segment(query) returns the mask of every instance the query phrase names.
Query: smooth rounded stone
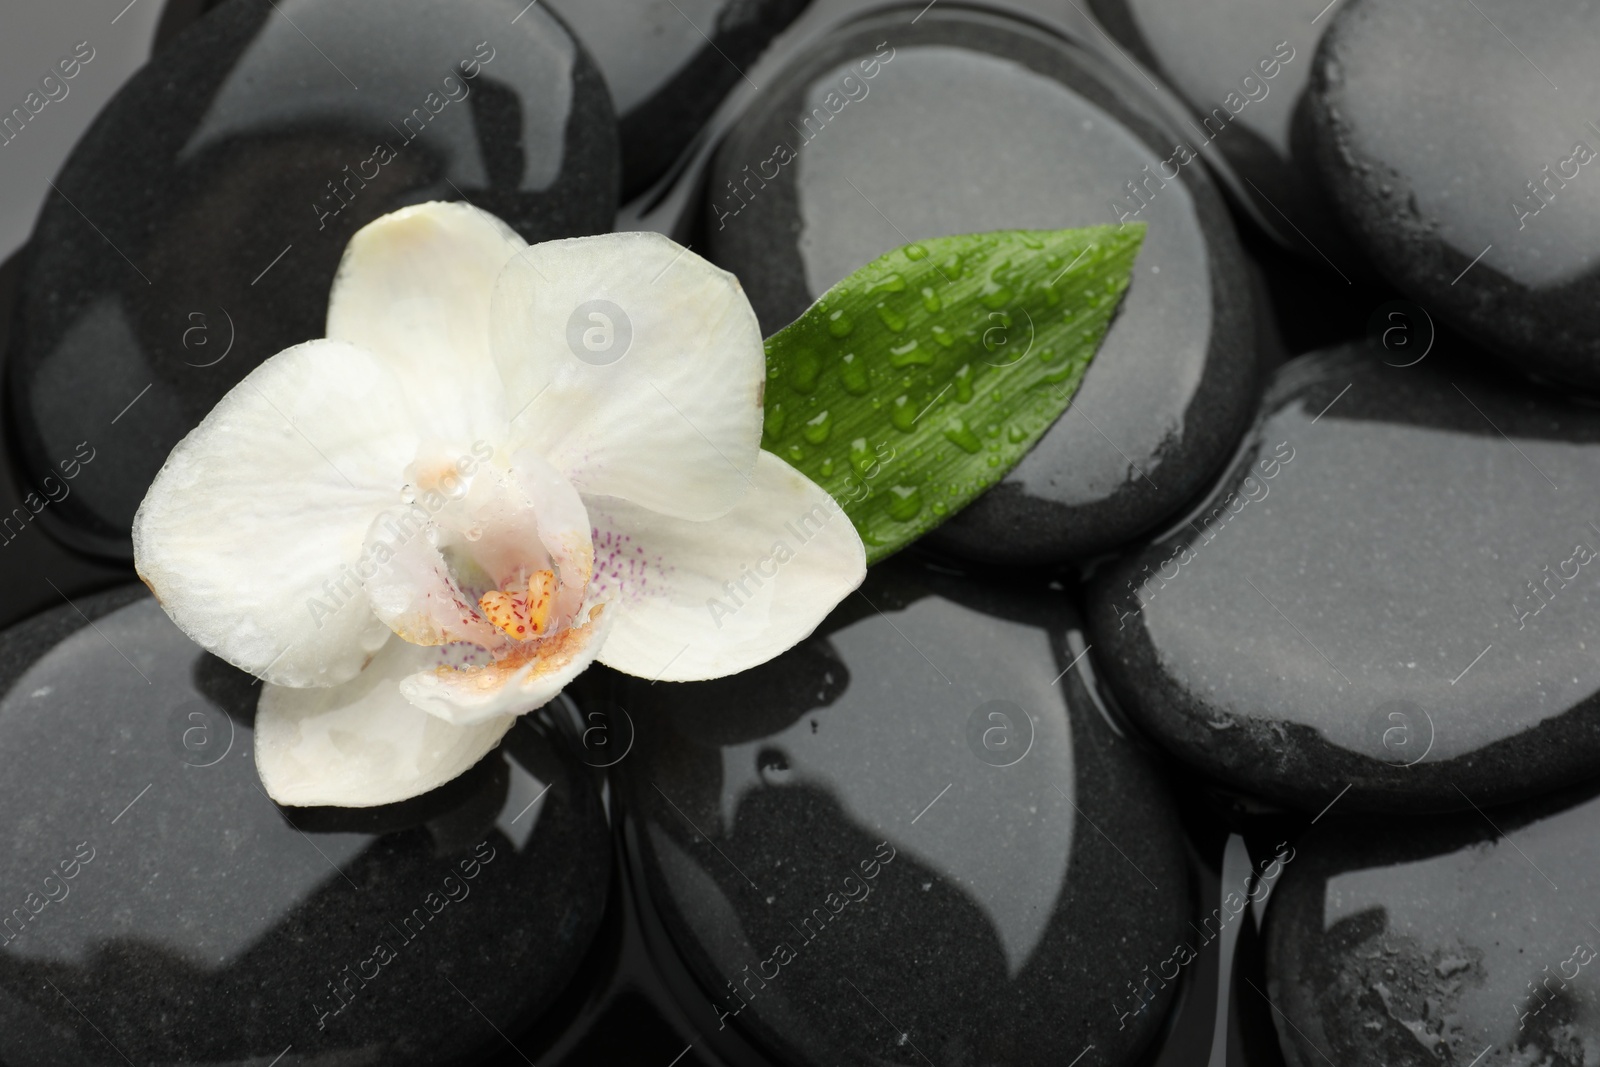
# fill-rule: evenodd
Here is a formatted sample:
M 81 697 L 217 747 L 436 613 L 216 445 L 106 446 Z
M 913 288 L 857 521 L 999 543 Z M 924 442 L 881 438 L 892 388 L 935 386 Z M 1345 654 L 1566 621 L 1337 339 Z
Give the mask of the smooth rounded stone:
M 1126 712 L 1176 756 L 1225 783 L 1314 813 L 1339 796 L 1340 809 L 1436 811 L 1530 795 L 1592 775 L 1600 759 L 1600 562 L 1600 535 L 1589 489 L 1600 477 L 1600 413 L 1497 373 L 1475 373 L 1449 352 L 1408 367 L 1386 365 L 1364 345 L 1300 357 L 1279 369 L 1236 465 L 1207 500 L 1155 541 L 1106 568 L 1091 586 L 1089 622 L 1097 655 Z
M 179 3 L 164 10 L 157 2 L 132 6 L 115 22 L 81 19 L 77 13 L 51 4 L 11 6 L 0 54 L 0 131 L 0 261 L 10 257 L 25 244 L 38 211 L 51 192 L 49 183 L 74 145 L 118 87 L 147 61 L 153 50 L 152 35 L 159 40 L 174 20 L 192 19 L 194 13 L 172 11 Z
M 1001 16 L 935 7 L 910 26 L 899 13 L 869 18 L 833 33 L 796 58 L 736 126 L 715 157 L 706 225 L 711 258 L 740 275 L 767 333 L 785 327 L 831 285 L 884 252 L 916 239 L 1010 228 L 1061 228 L 1144 220 L 1149 226 L 1130 290 L 1070 408 L 1004 480 L 931 536 L 931 542 L 970 558 L 1003 563 L 1051 563 L 1113 547 L 1151 527 L 1201 490 L 1231 454 L 1258 394 L 1252 298 L 1236 237 L 1219 196 L 1201 169 L 1191 164 L 1166 181 L 1155 172 L 1171 151 L 1172 137 L 1121 74 L 1080 46 Z M 1127 183 L 1140 183 L 1143 199 L 1135 201 Z
M 548 5 L 567 23 L 595 59 L 609 86 L 621 128 L 623 198 L 642 193 L 661 177 L 695 137 L 727 94 L 745 78 L 742 72 L 755 62 L 774 38 L 799 16 L 812 0 L 550 0 Z
M 0 472 L 0 587 L 6 591 L 0 602 L 0 626 L 8 626 L 44 609 L 63 605 L 63 598 L 125 582 L 132 578 L 125 567 L 87 558 L 62 546 L 36 527 L 39 515 L 51 506 L 50 497 L 42 492 L 14 484 L 8 472 Z M 49 484 L 59 492 L 64 483 L 54 480 Z
M 1600 386 L 1600 153 L 1592 103 L 1600 89 L 1593 44 L 1600 36 L 1600 8 L 1587 4 L 1542 5 L 1534 9 L 1506 0 L 1488 0 L 1468 19 L 1448 0 L 1350 0 L 1339 10 L 1315 62 L 1310 100 L 1316 163 L 1348 229 L 1386 276 L 1412 298 L 1525 373 L 1588 387 Z M 1459 93 L 1461 71 L 1493 92 Z
M 872 569 L 862 590 L 825 621 L 817 634 L 769 664 L 719 682 L 667 686 L 610 675 L 611 688 L 576 697 L 586 709 L 603 695 L 627 710 L 639 732 L 634 752 L 617 765 L 636 873 L 699 988 L 685 996 L 712 1044 L 738 1034 L 781 1062 L 800 1065 L 854 1063 L 1063 1064 L 1090 1043 L 1100 1064 L 1133 1063 L 1162 1025 L 1177 988 L 1152 976 L 1190 929 L 1191 886 L 1174 805 L 1151 766 L 1083 687 L 1082 640 L 1065 594 L 1039 582 L 1013 586 L 977 582 L 899 560 Z
M 36 520 L 72 489 L 58 477 L 42 485 L 19 479 L 19 474 L 8 461 L 0 464 L 0 587 L 7 593 L 0 601 L 0 627 L 8 626 L 40 611 L 63 604 L 62 598 L 126 582 L 132 578 L 127 567 L 91 560 L 69 550 L 36 527 Z M 0 351 L 4 351 L 16 289 L 17 264 L 15 256 L 0 265 Z
M 1325 824 L 1296 844 L 1297 855 L 1270 899 L 1266 933 L 1267 994 L 1280 1012 L 1275 1021 L 1288 1067 L 1322 1064 L 1422 1067 L 1446 1063 L 1484 1067 L 1586 1067 L 1600 1042 L 1600 935 L 1594 924 L 1593 904 L 1600 892 L 1600 801 L 1592 784 L 1579 795 L 1559 796 L 1516 808 L 1423 821 L 1355 820 L 1346 826 Z
M 422 201 L 466 199 L 501 217 L 531 241 L 606 231 L 615 217 L 619 154 L 610 101 L 596 68 L 552 14 L 508 0 L 469 0 L 445 8 L 420 0 L 375 7 L 316 0 L 229 0 L 181 34 L 109 103 L 61 172 L 26 256 L 9 356 L 11 406 L 26 468 L 37 477 L 53 471 L 85 442 L 100 455 L 77 479 L 71 499 L 50 510 L 51 529 L 92 551 L 129 556 L 128 530 L 137 504 L 173 445 L 248 371 L 285 347 L 323 335 L 329 288 L 346 242 L 359 227 L 387 212 Z
M 1316 263 L 1352 271 L 1358 267 L 1333 219 L 1311 163 L 1306 94 L 1317 45 L 1332 19 L 1324 0 L 1094 0 L 1089 7 L 1123 47 L 1153 69 L 1191 111 L 1180 144 L 1211 163 L 1226 161 L 1219 173 L 1264 229 Z
M 124 588 L 53 610 L 0 634 L 0 749 L 8 770 L 0 784 L 0 883 L 8 888 L 0 930 L 0 1060 L 12 1067 L 136 1063 L 229 1065 L 368 1063 L 435 1065 L 494 1053 L 519 1034 L 561 992 L 593 938 L 607 901 L 611 854 L 605 815 L 591 776 L 548 716 L 531 716 L 467 776 L 411 802 L 373 809 L 283 809 L 271 802 L 258 784 L 251 742 L 257 684 L 188 641 L 142 589 Z

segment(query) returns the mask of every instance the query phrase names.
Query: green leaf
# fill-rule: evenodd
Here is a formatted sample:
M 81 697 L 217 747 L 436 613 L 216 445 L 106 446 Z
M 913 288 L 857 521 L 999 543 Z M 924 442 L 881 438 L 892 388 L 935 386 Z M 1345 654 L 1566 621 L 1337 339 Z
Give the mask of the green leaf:
M 763 447 L 790 462 L 839 500 L 865 542 L 869 564 L 886 557 L 946 520 L 1008 472 L 1067 408 L 1129 283 L 1144 224 L 1050 231 L 1001 231 L 920 241 L 881 257 L 831 289 L 796 321 L 768 340 Z

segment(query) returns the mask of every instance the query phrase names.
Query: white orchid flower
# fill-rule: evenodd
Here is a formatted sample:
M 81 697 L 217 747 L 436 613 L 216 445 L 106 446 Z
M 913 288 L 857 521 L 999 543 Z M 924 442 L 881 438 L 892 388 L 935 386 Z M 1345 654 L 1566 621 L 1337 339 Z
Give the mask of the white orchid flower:
M 383 216 L 352 237 L 331 290 L 326 337 L 287 349 L 257 367 L 174 449 L 139 508 L 132 531 L 137 571 L 178 626 L 207 650 L 266 681 L 255 724 L 256 763 L 267 792 L 281 804 L 367 806 L 404 800 L 447 782 L 483 758 L 522 714 L 545 704 L 595 659 L 625 673 L 671 682 L 721 677 L 760 664 L 801 641 L 865 576 L 863 543 L 829 494 L 759 445 L 766 363 L 757 319 L 736 278 L 656 233 L 620 233 L 530 246 L 499 220 L 465 204 L 428 203 Z

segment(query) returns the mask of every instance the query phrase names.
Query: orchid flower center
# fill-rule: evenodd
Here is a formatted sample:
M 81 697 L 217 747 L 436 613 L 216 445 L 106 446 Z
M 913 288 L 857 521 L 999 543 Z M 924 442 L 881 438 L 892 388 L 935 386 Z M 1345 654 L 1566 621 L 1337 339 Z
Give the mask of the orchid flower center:
M 492 623 L 513 640 L 524 641 L 544 634 L 549 627 L 553 599 L 557 586 L 557 576 L 553 570 L 537 570 L 528 576 L 524 589 L 501 590 L 496 589 L 483 593 L 478 600 L 481 611 Z
M 480 443 L 468 454 L 427 444 L 405 471 L 399 504 L 382 512 L 368 530 L 363 556 L 372 563 L 363 579 L 374 613 L 407 643 L 441 648 L 441 666 L 462 670 L 537 658 L 546 645 L 558 643 L 564 632 L 597 616 L 599 607 L 589 606 L 594 553 L 587 510 L 569 482 L 537 455 L 523 450 L 506 462 Z

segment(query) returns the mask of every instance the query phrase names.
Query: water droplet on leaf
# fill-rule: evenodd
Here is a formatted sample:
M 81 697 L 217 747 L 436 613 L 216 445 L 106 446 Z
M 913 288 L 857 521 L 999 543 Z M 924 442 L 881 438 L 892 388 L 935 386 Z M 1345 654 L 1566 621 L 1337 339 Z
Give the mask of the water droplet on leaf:
M 914 338 L 904 344 L 890 348 L 889 357 L 891 365 L 897 369 L 915 365 L 923 365 L 932 364 L 935 360 L 933 353 L 921 348 Z
M 923 505 L 922 497 L 918 488 L 899 485 L 894 485 L 888 491 L 889 499 L 888 510 L 891 517 L 897 521 L 908 522 L 916 518 L 921 512 Z
M 901 394 L 893 400 L 891 412 L 891 422 L 898 429 L 904 432 L 910 432 L 914 427 L 920 410 L 913 405 L 909 396 Z
M 809 394 L 815 389 L 821 368 L 820 361 L 815 353 L 807 350 L 801 350 L 795 357 L 790 374 L 790 385 L 799 392 Z
M 943 431 L 943 436 L 969 454 L 976 454 L 982 449 L 982 441 L 961 418 L 954 418 Z
M 840 377 L 845 389 L 853 395 L 865 395 L 869 390 L 870 386 L 867 368 L 864 362 L 854 353 L 847 353 L 841 358 Z

